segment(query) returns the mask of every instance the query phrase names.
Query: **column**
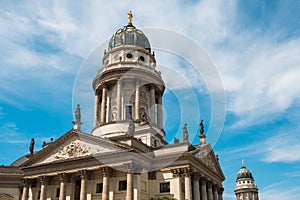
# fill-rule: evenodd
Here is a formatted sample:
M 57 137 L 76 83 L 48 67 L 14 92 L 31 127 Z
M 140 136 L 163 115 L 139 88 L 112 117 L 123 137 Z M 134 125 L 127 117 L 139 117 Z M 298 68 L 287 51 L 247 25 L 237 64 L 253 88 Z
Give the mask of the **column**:
M 155 91 L 154 87 L 151 87 L 150 92 L 150 114 L 151 124 L 156 124 L 155 113 Z
M 23 189 L 22 196 L 22 200 L 27 200 L 28 198 L 28 189 L 29 191 L 28 184 L 28 180 L 27 179 L 23 179 Z
M 199 176 L 198 174 L 194 174 L 193 190 L 194 191 L 193 195 L 194 193 L 194 200 L 200 200 L 200 196 L 199 183 Z
M 117 121 L 120 120 L 121 120 L 121 108 L 122 110 L 121 105 L 121 85 L 122 87 L 121 83 L 122 85 L 120 78 L 117 82 Z
M 163 117 L 162 102 L 162 95 L 160 92 L 158 98 L 158 102 L 157 109 L 158 107 L 157 116 L 158 126 L 161 130 L 163 127 Z
M 66 188 L 66 175 L 64 172 L 63 174 L 59 174 L 60 182 L 60 189 L 59 200 L 65 200 Z
M 102 168 L 103 182 L 102 198 L 102 200 L 109 200 L 109 179 L 108 181 L 110 174 L 111 176 L 111 169 L 108 167 L 104 167 Z
M 219 199 L 217 200 L 223 200 L 223 194 L 224 188 L 222 187 L 221 186 L 218 190 L 218 197 Z
M 202 178 L 201 179 L 201 196 L 202 196 L 201 200 L 207 200 L 207 196 L 206 185 L 206 180 Z
M 210 182 L 208 182 L 208 200 L 213 200 L 213 194 L 212 187 L 212 183 Z
M 218 200 L 218 186 L 216 185 L 214 185 L 213 190 L 213 198 L 214 200 Z
M 101 124 L 104 124 L 106 121 L 106 96 L 107 90 L 104 86 L 103 88 L 102 91 L 102 95 L 101 110 Z
M 126 196 L 126 200 L 133 200 L 133 174 L 131 172 L 127 172 L 127 187 Z
M 47 187 L 46 189 L 47 185 L 47 177 L 45 176 L 41 176 L 40 179 L 41 186 L 40 191 L 40 200 L 46 200 L 46 199 L 47 190 L 46 192 Z
M 184 171 L 185 187 L 185 200 L 192 200 L 192 192 L 191 177 L 191 170 L 189 168 L 185 168 Z
M 99 96 L 97 93 L 95 96 L 94 114 L 94 128 L 98 127 L 99 126 L 100 118 L 100 105 Z
M 82 170 L 81 172 L 80 170 L 81 177 L 81 181 L 80 196 L 80 200 L 86 200 L 86 186 L 87 172 L 86 170 Z
M 110 96 L 111 95 L 107 94 L 107 102 L 106 109 L 107 107 L 106 112 L 106 122 L 108 122 L 112 119 L 110 119 L 111 113 L 111 108 L 110 110 L 111 106 L 110 104 L 111 104 Z
M 140 118 L 140 101 L 139 99 L 140 95 L 139 80 L 137 80 L 136 83 L 135 99 L 135 120 L 139 120 Z

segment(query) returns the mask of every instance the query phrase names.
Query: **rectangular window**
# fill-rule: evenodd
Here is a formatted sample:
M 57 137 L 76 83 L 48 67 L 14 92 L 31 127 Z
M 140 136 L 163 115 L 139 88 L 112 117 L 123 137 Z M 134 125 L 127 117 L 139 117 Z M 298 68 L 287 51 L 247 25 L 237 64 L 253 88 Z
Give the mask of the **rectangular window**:
M 103 183 L 97 183 L 96 186 L 96 193 L 102 193 L 103 189 Z
M 125 107 L 125 118 L 128 119 L 132 119 L 132 107 L 133 106 L 129 105 Z
M 165 183 L 160 183 L 160 193 L 169 193 L 170 191 L 170 182 L 163 182 Z
M 41 191 L 38 191 L 38 195 L 37 199 L 41 199 L 40 198 Z
M 56 198 L 59 198 L 60 192 L 60 188 L 57 188 L 56 191 Z
M 127 190 L 127 181 L 125 180 L 121 181 L 119 181 L 119 191 L 122 191 Z

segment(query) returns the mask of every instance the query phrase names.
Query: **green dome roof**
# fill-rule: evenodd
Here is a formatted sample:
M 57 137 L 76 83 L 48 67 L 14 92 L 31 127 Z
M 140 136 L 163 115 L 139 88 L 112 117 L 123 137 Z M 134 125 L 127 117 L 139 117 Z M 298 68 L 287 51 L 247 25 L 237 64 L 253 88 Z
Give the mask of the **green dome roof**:
M 242 163 L 242 166 L 240 170 L 238 171 L 237 176 L 237 180 L 240 179 L 246 178 L 250 178 L 253 179 L 253 177 L 251 171 L 244 166 L 244 160 Z
M 110 50 L 115 47 L 123 45 L 132 45 L 137 46 L 143 48 L 147 50 L 151 53 L 151 49 L 149 41 L 142 31 L 138 29 L 134 26 L 131 24 L 126 25 L 128 26 L 124 26 L 124 28 L 118 29 L 114 35 L 111 38 L 109 42 L 108 50 Z

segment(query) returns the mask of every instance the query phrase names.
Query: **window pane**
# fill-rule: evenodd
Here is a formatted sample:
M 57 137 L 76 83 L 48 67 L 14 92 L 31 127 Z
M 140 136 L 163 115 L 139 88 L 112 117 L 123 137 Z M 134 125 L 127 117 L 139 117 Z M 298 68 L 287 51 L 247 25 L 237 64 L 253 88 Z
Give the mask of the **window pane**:
M 60 188 L 57 188 L 56 191 L 56 198 L 58 198 L 60 193 Z
M 122 191 L 127 189 L 127 181 L 125 180 L 121 181 L 119 181 L 119 191 Z
M 160 193 L 163 193 L 170 192 L 170 182 L 165 182 L 167 183 L 160 183 Z
M 126 119 L 132 119 L 132 106 L 127 106 L 125 107 L 126 111 Z
M 103 183 L 97 183 L 96 188 L 96 193 L 102 193 L 103 187 Z

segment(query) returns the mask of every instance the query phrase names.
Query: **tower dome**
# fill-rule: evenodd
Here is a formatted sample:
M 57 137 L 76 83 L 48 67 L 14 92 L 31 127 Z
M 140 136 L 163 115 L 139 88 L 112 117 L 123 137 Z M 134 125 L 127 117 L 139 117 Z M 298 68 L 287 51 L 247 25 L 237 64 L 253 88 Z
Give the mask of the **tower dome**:
M 112 48 L 124 45 L 131 45 L 136 47 L 140 47 L 147 50 L 150 54 L 151 53 L 151 49 L 150 44 L 148 39 L 141 30 L 137 29 L 132 23 L 132 14 L 130 10 L 128 13 L 128 25 L 124 26 L 124 27 L 117 30 L 115 34 L 113 34 L 109 42 L 108 49 L 109 50 L 114 49 Z
M 127 24 L 129 25 L 125 26 L 123 27 L 125 28 L 118 29 L 115 34 L 113 34 L 109 42 L 108 49 L 109 50 L 114 49 L 112 48 L 117 47 L 123 45 L 131 45 L 135 46 L 140 47 L 147 50 L 149 52 L 151 52 L 151 49 L 150 44 L 148 39 L 141 30 L 137 29 L 135 26 Z
M 156 62 L 154 54 L 151 53 L 151 49 L 149 41 L 142 31 L 133 26 L 132 21 L 132 13 L 128 12 L 128 24 L 121 29 L 117 30 L 110 40 L 107 48 L 102 59 L 103 68 L 99 69 L 92 83 L 95 94 L 94 123 L 93 135 L 103 137 L 116 139 L 125 138 L 129 135 L 134 137 L 142 141 L 147 145 L 154 147 L 165 145 L 163 125 L 162 97 L 165 89 L 165 85 L 160 72 L 156 70 Z
M 237 180 L 247 178 L 253 179 L 253 177 L 251 171 L 245 167 L 244 163 L 243 162 L 241 169 L 238 171 L 237 176 Z
M 245 167 L 244 160 L 242 160 L 242 164 L 241 168 L 237 173 L 235 192 L 237 200 L 258 200 L 258 189 L 256 185 L 255 184 L 254 179 L 250 170 Z

